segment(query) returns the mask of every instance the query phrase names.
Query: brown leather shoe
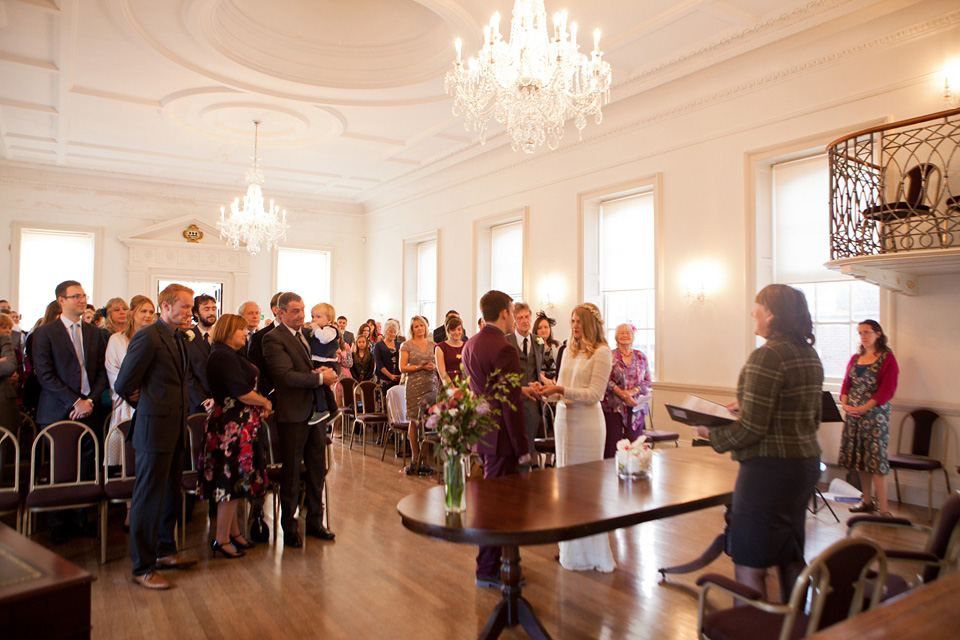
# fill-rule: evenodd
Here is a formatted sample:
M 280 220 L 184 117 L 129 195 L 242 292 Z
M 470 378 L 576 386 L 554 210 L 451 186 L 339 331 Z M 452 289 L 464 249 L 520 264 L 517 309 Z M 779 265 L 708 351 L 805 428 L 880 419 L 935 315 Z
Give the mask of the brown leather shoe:
M 156 568 L 161 570 L 172 569 L 186 569 L 196 564 L 198 560 L 194 559 L 181 558 L 178 554 L 173 554 L 162 558 L 158 558 L 156 562 Z
M 155 590 L 165 590 L 170 588 L 170 583 L 161 575 L 156 571 L 152 571 L 146 574 L 132 577 L 132 582 L 148 589 Z

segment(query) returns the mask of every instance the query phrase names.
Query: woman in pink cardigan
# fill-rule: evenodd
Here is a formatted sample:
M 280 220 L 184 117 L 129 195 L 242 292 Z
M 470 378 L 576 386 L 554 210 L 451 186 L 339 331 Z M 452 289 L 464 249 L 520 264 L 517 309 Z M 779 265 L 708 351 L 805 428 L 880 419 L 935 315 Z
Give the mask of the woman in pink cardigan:
M 862 498 L 850 511 L 856 513 L 880 511 L 881 515 L 889 515 L 885 477 L 890 471 L 887 455 L 887 449 L 891 408 L 890 401 L 896 390 L 899 368 L 880 325 L 875 320 L 865 320 L 857 326 L 862 346 L 849 362 L 840 393 L 841 404 L 847 418 L 842 438 L 838 464 L 848 469 L 860 471 Z M 876 493 L 877 502 L 872 500 L 872 488 Z

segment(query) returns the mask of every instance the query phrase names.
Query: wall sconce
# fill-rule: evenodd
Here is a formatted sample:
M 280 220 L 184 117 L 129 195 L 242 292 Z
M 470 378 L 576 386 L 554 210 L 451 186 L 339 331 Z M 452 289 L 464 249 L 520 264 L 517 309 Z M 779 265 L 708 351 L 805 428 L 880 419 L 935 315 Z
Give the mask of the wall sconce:
M 960 59 L 955 59 L 947 64 L 943 72 L 944 80 L 943 91 L 941 95 L 941 99 L 947 109 L 955 107 L 958 101 L 958 89 L 960 89 Z
M 703 306 L 708 296 L 717 292 L 721 288 L 723 271 L 721 265 L 710 261 L 696 261 L 688 265 L 683 271 L 681 277 L 681 282 L 684 298 L 688 303 Z
M 565 286 L 563 280 L 558 276 L 548 276 L 541 281 L 539 289 L 540 305 L 540 309 L 545 311 L 556 308 L 556 303 L 562 301 L 565 294 Z

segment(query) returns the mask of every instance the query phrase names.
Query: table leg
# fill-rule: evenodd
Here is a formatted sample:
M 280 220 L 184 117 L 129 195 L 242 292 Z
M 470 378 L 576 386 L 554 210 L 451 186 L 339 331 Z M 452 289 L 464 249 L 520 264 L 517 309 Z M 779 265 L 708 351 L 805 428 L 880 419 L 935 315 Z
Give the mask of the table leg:
M 725 508 L 724 515 L 725 525 L 722 533 L 718 535 L 703 553 L 698 557 L 691 561 L 680 565 L 669 567 L 663 567 L 658 570 L 661 575 L 662 580 L 666 578 L 666 574 L 678 574 L 689 573 L 701 569 L 709 564 L 725 552 L 729 553 L 727 546 L 727 534 L 730 516 L 730 509 L 729 506 Z
M 521 596 L 521 572 L 518 546 L 503 546 L 502 554 L 501 578 L 503 582 L 502 598 L 491 612 L 484 628 L 479 635 L 479 640 L 492 640 L 499 637 L 502 629 L 520 624 L 530 638 L 537 640 L 550 640 L 550 636 L 540 622 L 529 603 Z

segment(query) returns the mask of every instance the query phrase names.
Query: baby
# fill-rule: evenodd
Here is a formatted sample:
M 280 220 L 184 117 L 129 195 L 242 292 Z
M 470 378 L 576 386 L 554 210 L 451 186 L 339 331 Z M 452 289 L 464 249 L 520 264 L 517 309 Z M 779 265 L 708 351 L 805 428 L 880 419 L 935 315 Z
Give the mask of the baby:
M 327 303 L 321 303 L 314 306 L 311 311 L 313 329 L 308 331 L 310 351 L 312 360 L 317 367 L 324 366 L 335 370 L 339 376 L 340 366 L 337 355 L 340 344 L 340 334 L 337 326 L 332 320 L 337 317 L 333 306 Z M 316 411 L 307 422 L 312 425 L 325 421 L 337 408 L 335 396 L 331 388 L 326 385 L 322 385 L 316 389 Z

